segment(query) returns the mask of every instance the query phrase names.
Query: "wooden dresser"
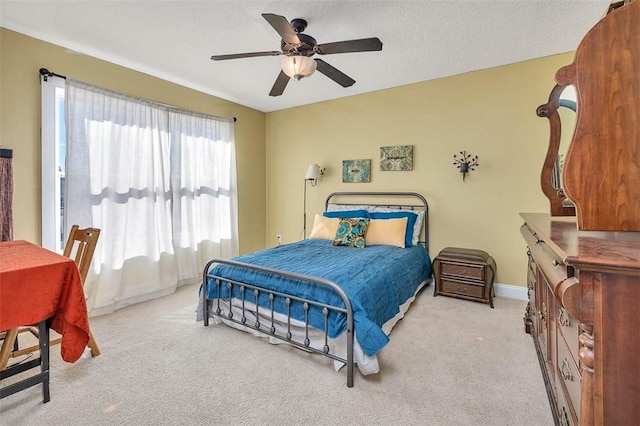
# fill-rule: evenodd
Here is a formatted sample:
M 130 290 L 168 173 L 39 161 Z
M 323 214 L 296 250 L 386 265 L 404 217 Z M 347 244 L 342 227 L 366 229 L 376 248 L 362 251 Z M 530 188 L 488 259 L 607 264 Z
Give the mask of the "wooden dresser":
M 573 62 L 556 72 L 556 87 L 552 90 L 548 103 L 538 108 L 538 115 L 549 119 L 550 137 L 547 155 L 541 174 L 542 191 L 550 200 L 551 214 L 521 214 L 524 221 L 521 232 L 528 246 L 528 279 L 529 302 L 525 315 L 525 330 L 533 336 L 556 424 L 631 426 L 640 423 L 640 1 L 623 0 L 611 4 L 609 11 L 585 36 L 578 47 Z M 563 106 L 561 95 L 570 85 L 575 89 L 575 120 L 561 118 L 557 108 Z M 573 130 L 565 152 L 561 138 L 563 128 Z
M 576 218 L 551 217 L 546 214 L 520 214 L 526 223 L 520 228 L 529 250 L 528 284 L 529 300 L 524 320 L 526 331 L 532 335 L 538 355 L 556 424 L 567 425 L 640 425 L 640 232 L 577 231 Z

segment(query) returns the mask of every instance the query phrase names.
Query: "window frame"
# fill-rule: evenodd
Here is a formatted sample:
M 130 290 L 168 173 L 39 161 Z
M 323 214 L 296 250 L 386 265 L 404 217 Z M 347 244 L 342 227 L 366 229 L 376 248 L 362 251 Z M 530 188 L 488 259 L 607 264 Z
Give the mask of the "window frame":
M 57 76 L 41 75 L 41 243 L 43 247 L 61 254 L 63 247 L 64 223 L 62 219 L 63 209 L 61 195 L 64 190 L 61 183 L 62 173 L 60 167 L 61 132 L 60 125 L 64 125 L 65 115 L 64 107 L 60 108 L 59 100 L 64 99 L 65 87 L 65 79 Z

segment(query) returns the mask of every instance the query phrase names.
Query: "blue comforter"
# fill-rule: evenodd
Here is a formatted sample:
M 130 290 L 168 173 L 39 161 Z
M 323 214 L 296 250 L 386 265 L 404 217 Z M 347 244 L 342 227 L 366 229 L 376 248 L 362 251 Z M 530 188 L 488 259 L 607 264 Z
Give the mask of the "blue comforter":
M 404 248 L 381 245 L 370 245 L 363 249 L 333 246 L 331 241 L 312 239 L 279 246 L 234 258 L 237 261 L 327 279 L 341 286 L 350 299 L 353 308 L 355 334 L 360 345 L 368 356 L 374 355 L 390 341 L 380 327 L 399 312 L 399 306 L 414 294 L 418 286 L 432 275 L 431 262 L 428 252 L 421 245 Z M 344 306 L 339 296 L 333 291 L 323 286 L 231 266 L 219 264 L 209 273 L 216 275 L 329 304 L 336 306 Z M 346 315 L 334 312 L 329 317 L 329 336 L 335 338 L 346 330 Z M 308 322 L 315 328 L 324 329 L 324 319 L 319 309 L 311 309 Z M 209 300 L 217 298 L 216 286 L 209 277 L 206 295 Z M 304 321 L 302 308 L 292 310 L 292 317 Z M 266 295 L 261 295 L 258 302 L 260 306 L 269 307 L 269 302 Z M 221 298 L 228 298 L 226 286 L 222 286 Z M 277 311 L 285 312 L 284 303 L 275 306 Z M 251 294 L 244 297 L 249 301 L 256 303 Z M 233 297 L 240 297 L 234 290 Z

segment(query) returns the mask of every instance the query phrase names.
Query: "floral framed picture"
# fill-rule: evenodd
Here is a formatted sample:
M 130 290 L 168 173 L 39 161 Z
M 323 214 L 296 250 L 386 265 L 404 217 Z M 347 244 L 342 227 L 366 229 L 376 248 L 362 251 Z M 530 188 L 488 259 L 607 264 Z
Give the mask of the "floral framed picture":
M 343 182 L 354 183 L 365 183 L 371 181 L 371 159 L 358 159 L 356 160 L 344 160 L 342 172 Z
M 413 168 L 413 145 L 401 145 L 399 146 L 389 146 L 380 148 L 380 171 L 411 171 Z

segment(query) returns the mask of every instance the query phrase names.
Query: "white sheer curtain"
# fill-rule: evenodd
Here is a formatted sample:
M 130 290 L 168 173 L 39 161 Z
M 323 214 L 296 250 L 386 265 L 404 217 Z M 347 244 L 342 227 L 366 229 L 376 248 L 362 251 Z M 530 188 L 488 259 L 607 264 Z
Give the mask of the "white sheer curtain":
M 237 207 L 234 135 L 232 119 L 224 119 L 192 113 L 116 93 L 72 80 L 66 81 L 67 151 L 65 217 L 65 229 L 76 223 L 82 227 L 93 226 L 101 229 L 100 239 L 94 257 L 93 267 L 85 285 L 88 306 L 92 315 L 107 313 L 130 304 L 172 293 L 179 285 L 199 281 L 205 261 L 212 257 L 230 257 L 238 255 Z

